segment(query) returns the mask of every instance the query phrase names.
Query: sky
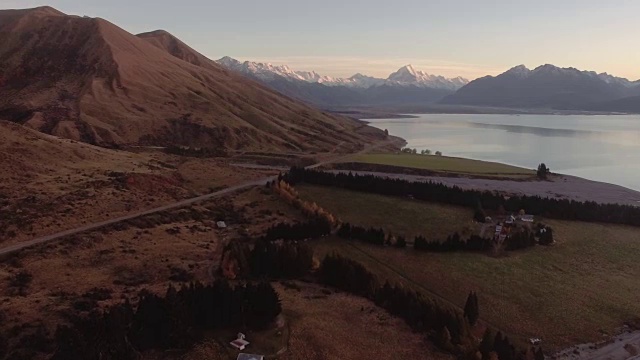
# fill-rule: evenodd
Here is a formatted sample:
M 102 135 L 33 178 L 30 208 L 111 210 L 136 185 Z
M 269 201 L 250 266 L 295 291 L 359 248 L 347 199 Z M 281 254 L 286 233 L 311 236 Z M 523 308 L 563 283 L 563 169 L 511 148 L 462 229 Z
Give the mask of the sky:
M 521 63 L 530 68 L 549 63 L 554 65 L 608 73 L 634 80 L 640 79 L 640 41 L 637 18 L 640 13 L 640 0 L 411 0 L 324 0 L 320 1 L 292 0 L 184 0 L 178 1 L 146 0 L 0 0 L 0 8 L 23 8 L 48 5 L 66 13 L 104 18 L 132 33 L 165 29 L 208 57 L 216 59 L 226 55 L 239 59 L 289 65 L 296 70 L 314 70 L 323 75 L 347 77 L 359 72 L 370 76 L 385 77 L 407 63 L 429 73 L 450 77 L 461 76 L 471 79 L 487 75 L 495 75 Z

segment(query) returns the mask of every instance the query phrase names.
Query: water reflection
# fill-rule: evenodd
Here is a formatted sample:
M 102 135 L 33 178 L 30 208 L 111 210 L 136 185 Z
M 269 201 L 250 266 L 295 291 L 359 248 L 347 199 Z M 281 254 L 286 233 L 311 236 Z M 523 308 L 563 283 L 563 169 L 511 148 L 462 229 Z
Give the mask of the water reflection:
M 541 162 L 545 162 L 553 171 L 621 185 L 640 191 L 640 119 L 636 116 L 565 116 L 547 115 L 523 116 L 501 115 L 452 115 L 431 114 L 412 119 L 381 119 L 371 120 L 371 125 L 388 130 L 391 134 L 404 138 L 412 148 L 438 150 L 447 155 L 501 162 L 533 169 Z
M 585 137 L 600 134 L 604 135 L 606 132 L 582 130 L 550 128 L 516 125 L 492 124 L 472 122 L 468 124 L 472 127 L 487 129 L 503 130 L 511 133 L 530 134 L 546 137 Z

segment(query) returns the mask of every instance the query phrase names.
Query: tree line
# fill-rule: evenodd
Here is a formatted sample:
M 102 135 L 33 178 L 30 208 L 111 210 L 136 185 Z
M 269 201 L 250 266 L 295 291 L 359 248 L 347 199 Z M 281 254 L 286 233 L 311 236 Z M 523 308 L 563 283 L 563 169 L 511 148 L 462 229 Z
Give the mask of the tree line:
M 343 188 L 351 190 L 393 196 L 412 197 L 416 199 L 474 208 L 480 203 L 484 209 L 498 210 L 502 208 L 515 213 L 521 209 L 526 209 L 529 214 L 564 220 L 573 220 L 589 222 L 599 222 L 640 226 L 640 207 L 615 204 L 601 204 L 594 202 L 581 202 L 565 199 L 555 199 L 537 196 L 512 196 L 508 198 L 494 192 L 462 189 L 456 186 L 450 187 L 439 183 L 429 182 L 411 182 L 406 180 L 386 178 L 369 175 L 363 175 L 325 172 L 311 169 L 293 168 L 279 178 L 290 184 L 305 183 L 326 186 Z
M 135 310 L 128 300 L 121 304 L 113 306 L 103 312 L 92 312 L 88 317 L 76 320 L 70 325 L 58 326 L 55 335 L 56 351 L 51 360 L 82 359 L 138 359 L 140 352 L 154 349 L 161 350 L 187 348 L 202 338 L 202 332 L 227 328 L 264 329 L 281 313 L 281 305 L 277 293 L 269 283 L 247 284 L 233 287 L 223 280 L 218 280 L 211 284 L 193 283 L 178 290 L 170 286 L 163 297 L 148 293 L 143 293 Z
M 323 217 L 314 217 L 305 222 L 292 224 L 284 222 L 277 223 L 268 228 L 265 233 L 260 239 L 267 242 L 280 240 L 289 241 L 303 240 L 317 238 L 328 235 L 332 232 L 332 225 Z
M 324 284 L 371 300 L 378 306 L 385 309 L 391 314 L 401 318 L 415 331 L 424 333 L 432 339 L 437 346 L 448 352 L 460 355 L 461 358 L 476 359 L 480 358 L 488 360 L 497 358 L 501 360 L 521 360 L 532 359 L 536 353 L 542 354 L 542 350 L 524 349 L 519 349 L 505 337 L 495 337 L 478 345 L 471 331 L 471 324 L 477 322 L 479 317 L 479 308 L 477 296 L 474 292 L 469 295 L 464 313 L 426 298 L 421 293 L 398 286 L 392 286 L 388 281 L 381 285 L 376 276 L 360 263 L 336 254 L 332 254 L 325 257 L 320 266 L 318 273 L 319 280 Z
M 477 235 L 472 235 L 467 239 L 463 239 L 457 232 L 449 236 L 443 241 L 439 240 L 429 240 L 423 235 L 415 236 L 413 245 L 415 250 L 427 252 L 459 252 L 463 251 L 472 252 L 484 252 L 492 250 L 495 243 L 493 239 L 481 237 Z M 335 235 L 345 239 L 352 239 L 362 241 L 373 245 L 384 246 L 393 246 L 399 248 L 403 248 L 407 246 L 405 237 L 401 236 L 394 236 L 385 233 L 383 229 L 371 227 L 367 228 L 347 223 L 342 223 Z M 508 236 L 502 245 L 506 251 L 514 251 L 534 246 L 537 244 L 544 245 L 549 245 L 553 243 L 553 232 L 552 228 L 539 223 L 537 233 L 524 228 Z

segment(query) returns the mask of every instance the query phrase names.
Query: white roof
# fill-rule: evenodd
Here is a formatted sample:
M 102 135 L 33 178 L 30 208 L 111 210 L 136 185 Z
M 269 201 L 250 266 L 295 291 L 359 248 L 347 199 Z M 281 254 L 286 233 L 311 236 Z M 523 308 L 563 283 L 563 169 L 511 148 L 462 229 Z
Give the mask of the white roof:
M 248 341 L 241 339 L 237 339 L 231 342 L 230 343 L 233 347 L 240 350 L 244 350 L 245 347 L 250 344 Z

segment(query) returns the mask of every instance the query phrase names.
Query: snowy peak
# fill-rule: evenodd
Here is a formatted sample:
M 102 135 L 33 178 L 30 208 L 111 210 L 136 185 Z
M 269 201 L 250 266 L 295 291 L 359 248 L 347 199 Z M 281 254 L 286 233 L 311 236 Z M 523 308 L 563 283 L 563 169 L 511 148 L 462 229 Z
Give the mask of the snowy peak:
M 469 81 L 461 77 L 457 77 L 452 79 L 446 78 L 442 76 L 431 75 L 423 71 L 417 70 L 411 65 L 406 65 L 390 75 L 387 80 L 387 84 L 391 85 L 410 86 L 427 87 L 441 89 L 456 90 L 467 84 Z
M 392 74 L 386 79 L 376 78 L 358 73 L 349 78 L 334 78 L 327 76 L 320 75 L 314 71 L 295 71 L 285 65 L 281 66 L 275 66 L 268 63 L 259 63 L 247 61 L 243 63 L 227 56 L 216 61 L 219 65 L 232 70 L 256 77 L 264 81 L 272 81 L 279 77 L 284 78 L 290 81 L 301 81 L 309 83 L 317 83 L 329 86 L 344 86 L 354 88 L 369 88 L 382 85 L 401 86 L 411 86 L 440 89 L 456 90 L 467 84 L 469 81 L 461 77 L 450 79 L 440 76 L 430 75 L 422 71 L 418 71 L 411 65 L 407 65 Z

